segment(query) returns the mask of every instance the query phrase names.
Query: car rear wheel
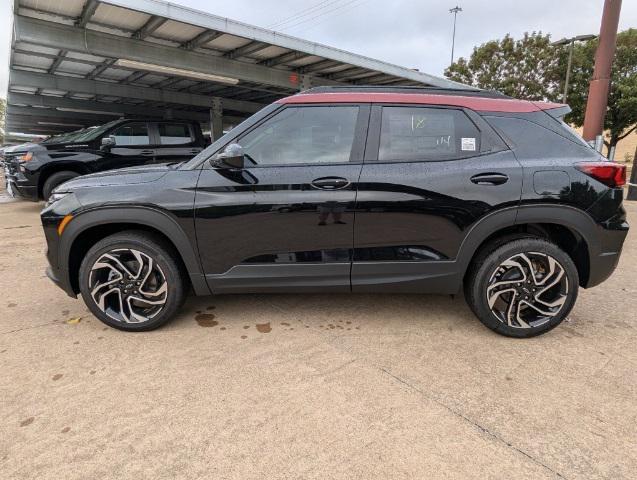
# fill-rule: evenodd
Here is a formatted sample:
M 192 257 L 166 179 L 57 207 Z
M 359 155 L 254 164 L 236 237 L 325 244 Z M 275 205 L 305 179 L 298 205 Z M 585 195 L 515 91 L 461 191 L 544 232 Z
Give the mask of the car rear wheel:
M 157 238 L 144 232 L 123 232 L 106 237 L 91 248 L 81 263 L 79 279 L 82 297 L 93 314 L 104 323 L 117 329 L 129 331 L 145 331 L 157 328 L 171 319 L 185 300 L 185 289 L 182 274 L 172 249 Z
M 71 171 L 60 171 L 62 172 L 57 172 L 48 177 L 44 184 L 42 188 L 42 195 L 45 202 L 49 198 L 52 192 L 55 188 L 63 183 L 72 179 L 79 176 L 79 174 L 75 172 Z
M 570 312 L 577 298 L 579 281 L 577 269 L 569 255 L 551 242 L 538 238 L 522 238 L 488 248 L 477 257 L 465 285 L 465 296 L 470 307 L 483 324 L 500 334 L 519 338 L 536 336 L 545 333 L 560 324 Z

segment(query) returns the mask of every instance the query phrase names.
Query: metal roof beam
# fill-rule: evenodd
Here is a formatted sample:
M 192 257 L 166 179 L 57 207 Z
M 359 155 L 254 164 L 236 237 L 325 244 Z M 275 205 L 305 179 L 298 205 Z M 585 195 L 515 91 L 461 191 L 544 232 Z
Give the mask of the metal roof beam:
M 63 49 L 117 59 L 127 59 L 152 64 L 223 76 L 245 81 L 291 89 L 298 87 L 290 77 L 289 72 L 259 65 L 182 49 L 123 37 L 93 30 L 81 29 L 66 25 L 34 19 L 18 15 L 14 21 L 15 40 L 55 48 Z M 317 78 L 311 82 L 315 85 L 335 84 L 331 81 Z
M 162 17 L 152 16 L 140 29 L 133 33 L 132 37 L 139 40 L 142 40 L 151 35 L 168 20 Z
M 328 78 L 332 79 L 337 81 L 346 80 L 352 76 L 370 72 L 369 70 L 364 68 L 358 67 L 353 67 L 333 73 L 328 75 Z
M 270 67 L 295 61 L 305 58 L 312 55 L 303 52 L 291 51 L 272 58 L 263 60 L 258 63 Z
M 43 74 L 12 69 L 10 72 L 9 85 L 49 89 L 96 95 L 112 96 L 126 98 L 132 98 L 149 101 L 162 102 L 211 108 L 212 100 L 209 96 L 199 95 L 175 91 L 163 90 L 154 88 L 103 82 L 80 78 Z M 227 99 L 223 99 L 223 107 L 230 110 L 248 113 L 253 113 L 263 108 L 265 104 Z
M 269 47 L 271 45 L 261 42 L 253 41 L 245 45 L 234 49 L 224 54 L 224 57 L 233 59 L 242 57 L 251 54 Z
M 16 116 L 31 117 L 43 117 L 50 121 L 68 121 L 68 123 L 76 123 L 81 120 L 83 121 L 97 123 L 105 123 L 113 119 L 113 115 L 107 115 L 91 113 L 77 112 L 62 111 L 51 108 L 39 108 L 10 105 L 7 107 L 6 114 L 10 119 Z
M 98 0 L 88 0 L 84 6 L 82 11 L 80 15 L 76 20 L 75 24 L 77 27 L 84 28 L 89 23 L 97 8 L 99 4 Z
M 163 118 L 166 113 L 166 109 L 160 108 L 150 107 L 146 105 L 138 105 L 104 102 L 100 102 L 89 100 L 81 100 L 69 98 L 37 95 L 9 92 L 6 100 L 9 105 L 18 105 L 39 106 L 73 110 L 85 112 L 90 115 L 92 111 L 97 115 L 109 115 L 113 117 L 128 116 Z M 175 109 L 172 109 L 173 118 L 183 120 L 192 120 L 205 123 L 209 122 L 209 112 L 199 112 Z M 242 121 L 243 117 L 230 116 L 230 121 Z M 71 117 L 75 112 L 63 110 Z
M 203 45 L 212 41 L 222 35 L 223 33 L 215 31 L 210 30 L 206 30 L 196 36 L 190 40 L 183 43 L 180 47 L 186 50 L 193 50 Z
M 119 82 L 122 84 L 129 84 L 134 82 L 142 78 L 147 75 L 148 75 L 148 72 L 142 71 L 138 71 L 132 73 L 127 77 Z
M 298 71 L 302 74 L 306 74 L 318 71 L 323 70 L 337 66 L 342 65 L 342 63 L 337 61 L 329 60 L 321 60 L 323 61 L 316 62 L 299 68 Z
M 48 70 L 48 73 L 54 73 L 63 61 L 68 52 L 65 50 L 60 50 L 59 54 L 58 55 L 53 61 L 51 65 Z
M 114 59 L 109 59 L 104 62 L 86 75 L 87 80 L 88 79 L 94 79 L 105 71 L 114 64 L 116 60 Z

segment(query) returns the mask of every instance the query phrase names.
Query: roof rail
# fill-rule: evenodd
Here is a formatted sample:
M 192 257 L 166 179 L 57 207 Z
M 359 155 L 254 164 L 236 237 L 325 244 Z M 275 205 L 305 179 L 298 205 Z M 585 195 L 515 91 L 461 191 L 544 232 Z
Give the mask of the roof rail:
M 378 86 L 356 85 L 345 85 L 341 86 L 323 86 L 311 88 L 300 92 L 300 94 L 335 93 L 341 92 L 390 93 L 413 93 L 431 94 L 448 95 L 475 96 L 489 98 L 512 98 L 499 92 L 479 89 L 474 87 L 460 88 L 423 87 L 417 86 Z

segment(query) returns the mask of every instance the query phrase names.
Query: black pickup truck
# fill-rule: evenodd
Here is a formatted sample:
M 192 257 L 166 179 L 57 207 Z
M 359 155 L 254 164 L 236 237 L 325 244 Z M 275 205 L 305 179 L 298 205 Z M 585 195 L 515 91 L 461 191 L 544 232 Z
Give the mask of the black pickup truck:
M 151 164 L 183 162 L 192 158 L 205 148 L 206 142 L 197 122 L 174 120 L 152 120 L 119 119 L 97 127 L 93 127 L 73 133 L 51 138 L 38 144 L 30 143 L 11 148 L 4 152 L 5 178 L 9 194 L 35 201 L 48 198 L 55 187 L 77 176 L 108 170 Z

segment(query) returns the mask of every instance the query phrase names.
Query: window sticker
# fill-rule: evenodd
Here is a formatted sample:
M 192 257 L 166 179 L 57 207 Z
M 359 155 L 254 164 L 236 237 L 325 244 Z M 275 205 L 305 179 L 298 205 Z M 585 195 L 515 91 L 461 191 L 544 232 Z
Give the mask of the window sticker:
M 464 137 L 462 138 L 461 139 L 461 150 L 464 151 L 475 151 L 476 149 L 476 138 L 472 137 L 468 138 Z

